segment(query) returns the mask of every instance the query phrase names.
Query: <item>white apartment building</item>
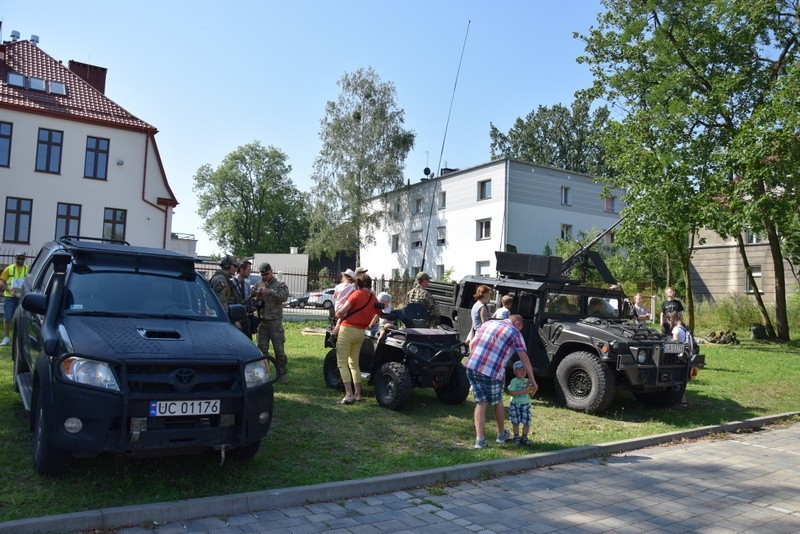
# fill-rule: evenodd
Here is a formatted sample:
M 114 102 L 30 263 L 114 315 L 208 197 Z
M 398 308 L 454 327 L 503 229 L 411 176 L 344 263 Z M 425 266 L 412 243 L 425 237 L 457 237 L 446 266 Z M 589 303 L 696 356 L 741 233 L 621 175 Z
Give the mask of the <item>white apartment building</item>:
M 511 159 L 501 159 L 412 184 L 371 201 L 371 209 L 384 211 L 383 223 L 379 229 L 367 230 L 376 242 L 367 245 L 366 232 L 362 231 L 361 260 L 373 277 L 400 278 L 406 273 L 412 277 L 423 269 L 439 281 L 447 276 L 454 280 L 473 274 L 494 274 L 496 270 L 495 251 L 513 250 L 541 255 L 547 243 L 554 249 L 555 237 L 577 236 L 580 231 L 603 230 L 618 222 L 624 190 L 611 188 L 609 197 L 602 196 L 604 184 L 595 181 L 591 176 Z
M 0 177 L 3 218 L 1 253 L 20 252 L 34 256 L 42 244 L 62 235 L 75 235 L 126 240 L 134 245 L 165 248 L 170 244 L 172 211 L 177 201 L 168 183 L 155 140 L 156 128 L 134 116 L 104 95 L 106 69 L 73 61 L 67 67 L 38 48 L 38 39 L 20 40 L 17 32 L 12 32 L 12 40 L 0 44 Z

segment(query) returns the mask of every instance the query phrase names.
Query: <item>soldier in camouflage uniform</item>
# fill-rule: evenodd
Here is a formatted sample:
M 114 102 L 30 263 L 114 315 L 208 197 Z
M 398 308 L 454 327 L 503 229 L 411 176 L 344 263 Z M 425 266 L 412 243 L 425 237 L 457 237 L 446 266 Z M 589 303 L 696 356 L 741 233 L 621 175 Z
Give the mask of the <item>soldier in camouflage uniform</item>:
M 227 315 L 230 304 L 241 304 L 242 302 L 237 291 L 233 277 L 236 273 L 238 266 L 230 256 L 226 256 L 220 263 L 221 269 L 216 272 L 212 277 L 210 283 Z
M 264 307 L 257 311 L 261 320 L 257 330 L 258 346 L 264 355 L 268 354 L 270 341 L 272 343 L 281 383 L 287 383 L 286 375 L 287 371 L 287 357 L 284 349 L 285 335 L 282 323 L 283 304 L 287 301 L 289 294 L 287 286 L 276 278 L 269 263 L 262 263 L 259 267 L 261 280 L 254 285 L 252 292 L 252 296 L 264 302 Z
M 423 304 L 430 317 L 430 324 L 434 326 L 439 315 L 439 308 L 429 291 L 426 289 L 430 280 L 430 276 L 424 272 L 419 272 L 416 276 L 416 282 L 413 288 L 407 294 L 407 303 L 418 303 Z

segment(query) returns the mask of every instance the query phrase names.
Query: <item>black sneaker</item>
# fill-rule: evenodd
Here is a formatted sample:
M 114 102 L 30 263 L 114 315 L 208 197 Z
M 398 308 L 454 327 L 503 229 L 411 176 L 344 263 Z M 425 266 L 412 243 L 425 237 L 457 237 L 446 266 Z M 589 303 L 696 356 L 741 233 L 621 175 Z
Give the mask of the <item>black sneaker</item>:
M 516 435 L 514 437 L 514 443 L 515 445 L 519 445 L 521 444 L 520 437 Z
M 527 447 L 531 445 L 531 443 L 528 438 L 527 436 L 521 436 L 523 437 L 519 438 L 518 445 Z

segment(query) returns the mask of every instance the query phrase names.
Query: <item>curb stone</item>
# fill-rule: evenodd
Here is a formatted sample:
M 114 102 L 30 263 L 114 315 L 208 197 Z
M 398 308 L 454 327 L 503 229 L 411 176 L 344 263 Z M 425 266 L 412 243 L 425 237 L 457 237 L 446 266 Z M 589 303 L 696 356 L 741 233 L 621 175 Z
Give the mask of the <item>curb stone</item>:
M 780 414 L 631 439 L 515 457 L 427 470 L 355 480 L 191 499 L 180 501 L 127 506 L 16 520 L 0 523 L 0 533 L 24 534 L 114 529 L 128 526 L 189 520 L 213 516 L 236 515 L 360 497 L 372 494 L 387 493 L 444 482 L 456 482 L 516 471 L 528 470 L 601 456 L 605 456 L 683 440 L 762 427 L 799 416 L 800 410 Z

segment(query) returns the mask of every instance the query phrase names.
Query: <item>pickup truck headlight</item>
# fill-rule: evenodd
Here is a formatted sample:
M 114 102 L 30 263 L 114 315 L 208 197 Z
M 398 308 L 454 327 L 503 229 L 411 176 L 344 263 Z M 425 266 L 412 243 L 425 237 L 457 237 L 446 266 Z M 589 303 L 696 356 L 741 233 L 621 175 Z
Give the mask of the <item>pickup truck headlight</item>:
M 246 385 L 247 389 L 262 385 L 269 381 L 269 374 L 267 366 L 267 359 L 263 359 L 247 364 L 244 369 Z
M 61 363 L 61 369 L 63 377 L 78 384 L 83 384 L 114 391 L 120 391 L 119 386 L 111 368 L 107 363 L 80 357 L 66 357 Z

